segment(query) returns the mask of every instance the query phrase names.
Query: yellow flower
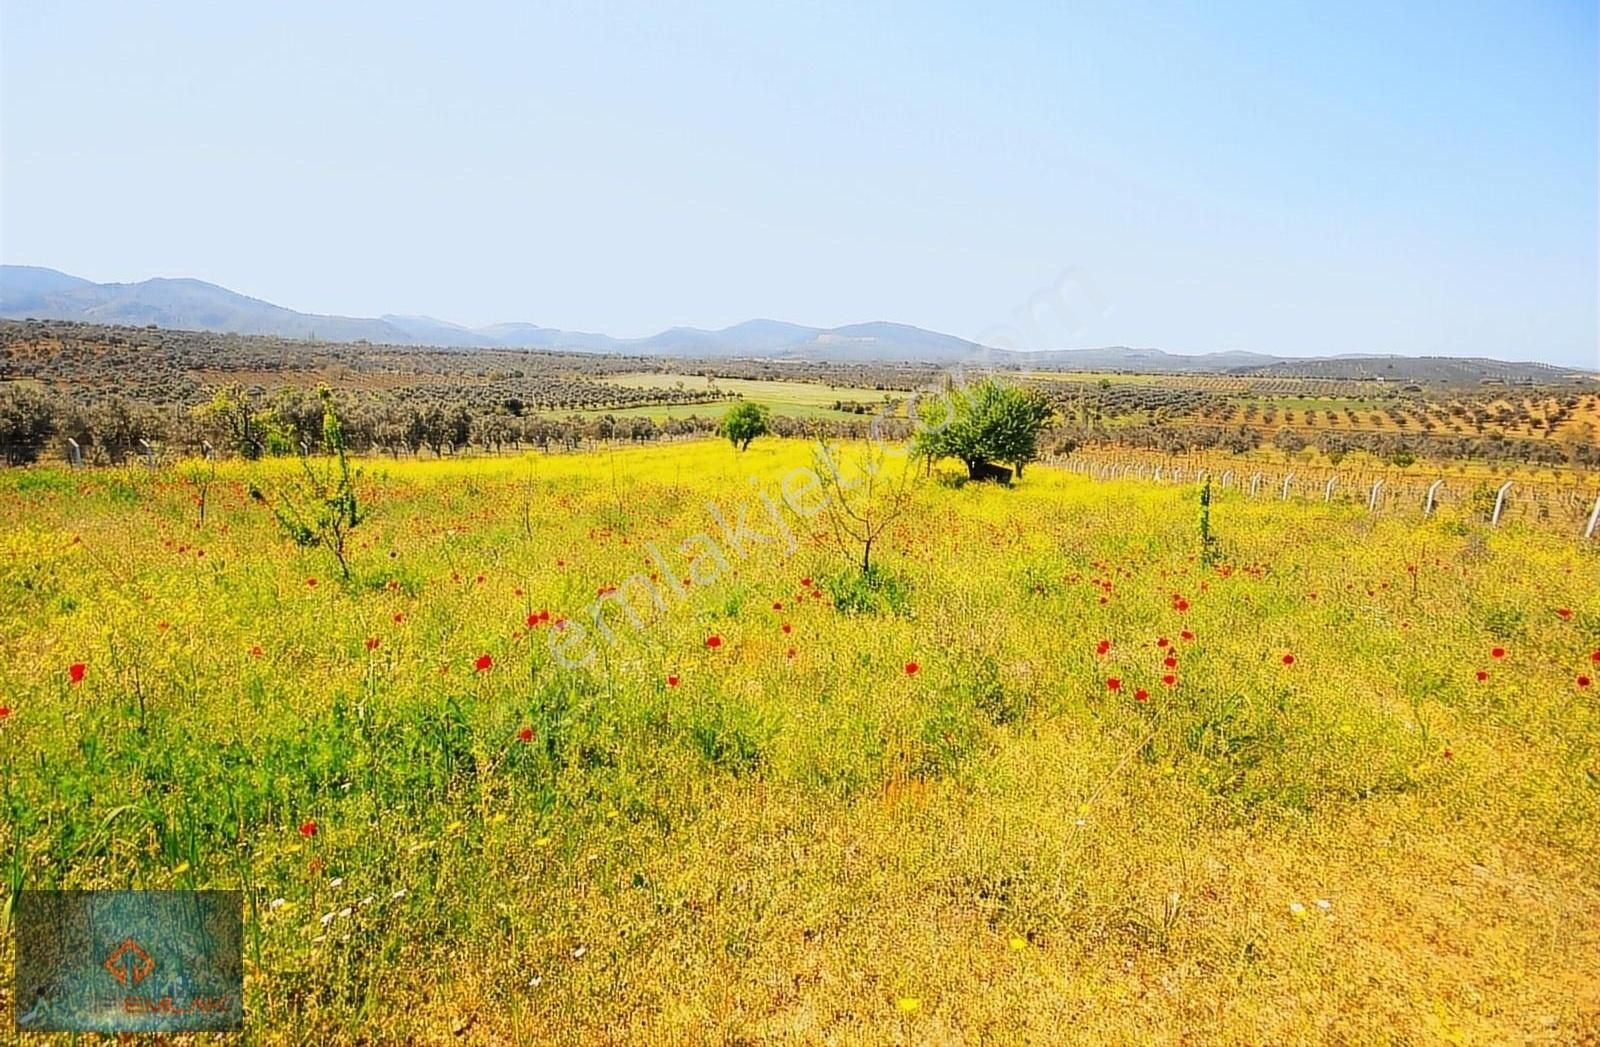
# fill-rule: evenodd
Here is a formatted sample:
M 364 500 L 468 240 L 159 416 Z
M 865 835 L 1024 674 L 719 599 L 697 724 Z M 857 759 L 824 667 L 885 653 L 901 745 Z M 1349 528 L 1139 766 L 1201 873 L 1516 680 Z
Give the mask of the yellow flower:
M 922 1003 L 921 998 L 911 997 L 902 997 L 896 1000 L 896 1006 L 899 1011 L 904 1014 L 910 1014 L 915 1013 L 921 1009 Z
M 1018 936 L 1014 936 L 1009 941 L 1009 947 L 1014 951 L 1024 951 L 1029 944 L 1025 938 Z

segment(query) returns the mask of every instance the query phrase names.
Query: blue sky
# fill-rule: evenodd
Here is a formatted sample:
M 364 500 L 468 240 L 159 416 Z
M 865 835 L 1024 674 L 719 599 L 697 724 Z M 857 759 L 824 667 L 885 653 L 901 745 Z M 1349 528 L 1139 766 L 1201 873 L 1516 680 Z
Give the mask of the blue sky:
M 424 313 L 473 325 L 510 319 L 632 336 L 679 324 L 716 327 L 759 316 L 826 325 L 885 318 L 1028 348 L 1120 344 L 1198 351 L 1453 353 L 1597 365 L 1596 4 L 1578 2 L 1346 4 L 588 4 L 166 4 L 0 1 L 0 258 L 108 281 L 192 275 L 301 310 L 351 314 Z

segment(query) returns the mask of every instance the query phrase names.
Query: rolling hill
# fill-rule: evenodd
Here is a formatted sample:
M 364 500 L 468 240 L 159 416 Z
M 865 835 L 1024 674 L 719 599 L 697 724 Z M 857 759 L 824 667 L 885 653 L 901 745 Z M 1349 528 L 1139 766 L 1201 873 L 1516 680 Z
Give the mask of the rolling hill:
M 707 359 L 750 358 L 862 364 L 907 362 L 946 366 L 958 364 L 1019 367 L 1043 370 L 1246 375 L 1466 383 L 1486 381 L 1559 382 L 1576 370 L 1539 363 L 1441 357 L 1422 358 L 1357 354 L 1301 359 L 1238 351 L 1185 355 L 1149 348 L 1112 347 L 1022 352 L 993 349 L 961 338 L 908 325 L 881 321 L 822 328 L 760 318 L 718 330 L 678 326 L 648 337 L 622 339 L 599 333 L 573 332 L 527 323 L 504 323 L 472 328 L 425 316 L 395 315 L 367 318 L 302 313 L 198 280 L 157 278 L 134 283 L 97 283 L 43 267 L 0 265 L 0 316 L 273 336 L 320 341 L 444 347 L 561 350 Z

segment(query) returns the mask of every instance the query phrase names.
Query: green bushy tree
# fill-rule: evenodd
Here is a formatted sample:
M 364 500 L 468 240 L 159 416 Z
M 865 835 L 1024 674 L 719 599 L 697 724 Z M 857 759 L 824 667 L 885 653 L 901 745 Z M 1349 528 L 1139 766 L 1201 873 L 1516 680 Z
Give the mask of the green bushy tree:
M 952 387 L 919 412 L 919 427 L 913 438 L 913 454 L 932 462 L 953 457 L 965 463 L 971 477 L 976 479 L 987 464 L 1002 463 L 1011 466 L 1020 478 L 1026 465 L 1038 458 L 1038 437 L 1053 413 L 1047 399 L 1036 390 L 986 378 L 970 388 Z
M 720 429 L 721 434 L 741 451 L 746 450 L 754 439 L 769 432 L 770 413 L 765 406 L 747 401 L 735 405 L 723 419 Z

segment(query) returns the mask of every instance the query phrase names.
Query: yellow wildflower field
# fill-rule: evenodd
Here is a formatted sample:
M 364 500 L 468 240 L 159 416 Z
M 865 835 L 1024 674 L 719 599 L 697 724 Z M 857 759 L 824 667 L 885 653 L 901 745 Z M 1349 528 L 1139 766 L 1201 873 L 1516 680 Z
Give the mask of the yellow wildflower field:
M 763 438 L 742 454 L 713 441 L 577 454 L 426 462 L 361 461 L 348 579 L 328 551 L 289 542 L 271 507 L 302 466 L 284 461 L 108 471 L 16 470 L 0 474 L 0 744 L 8 898 L 19 888 L 225 888 L 245 891 L 247 1038 L 260 1043 L 1582 1043 L 1600 1027 L 1600 543 L 1442 516 L 1431 520 L 1215 492 L 1204 547 L 1196 487 L 1093 480 L 1037 464 L 1009 488 L 914 475 L 860 573 L 861 544 L 839 529 L 830 502 L 864 497 L 861 450 Z

